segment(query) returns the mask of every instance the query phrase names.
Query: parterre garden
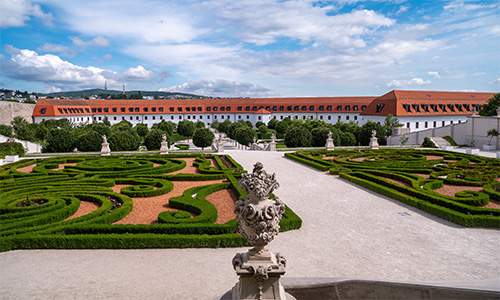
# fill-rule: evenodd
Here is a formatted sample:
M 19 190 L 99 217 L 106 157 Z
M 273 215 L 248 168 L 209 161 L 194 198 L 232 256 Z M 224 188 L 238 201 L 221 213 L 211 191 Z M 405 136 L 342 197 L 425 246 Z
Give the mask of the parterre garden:
M 146 155 L 101 157 L 97 156 L 74 156 L 24 161 L 0 167 L 0 251 L 18 249 L 111 249 L 233 247 L 250 245 L 238 232 L 237 221 L 233 218 L 222 223 L 218 222 L 218 210 L 207 198 L 218 191 L 231 190 L 238 196 L 246 197 L 245 192 L 238 188 L 238 181 L 245 170 L 228 155 L 171 154 L 167 155 Z M 121 224 L 142 199 L 146 200 L 153 197 L 164 199 L 165 207 L 151 224 Z M 301 220 L 288 206 L 280 223 L 280 232 L 301 228 Z M 180 196 L 168 196 L 178 182 L 189 182 L 191 187 L 184 190 Z M 76 213 L 87 203 L 93 203 L 97 208 L 82 214 Z M 185 161 L 192 161 L 192 166 L 187 166 Z M 185 171 L 191 167 L 197 172 Z
M 339 150 L 329 151 L 324 150 L 310 151 L 300 151 L 293 153 L 286 153 L 285 156 L 296 161 L 335 175 L 371 190 L 402 202 L 439 217 L 463 226 L 492 227 L 500 227 L 500 159 L 489 158 L 453 152 L 434 150 L 395 149 L 363 150 L 352 149 L 348 150 Z

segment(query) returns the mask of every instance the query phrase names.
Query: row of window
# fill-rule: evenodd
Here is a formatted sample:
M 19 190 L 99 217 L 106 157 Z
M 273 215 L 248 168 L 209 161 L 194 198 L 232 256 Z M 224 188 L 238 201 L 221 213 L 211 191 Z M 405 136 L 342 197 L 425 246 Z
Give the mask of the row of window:
M 109 113 L 110 111 L 117 114 L 118 108 L 121 113 L 130 112 L 128 113 L 151 112 L 164 112 L 164 107 L 138 107 L 110 107 L 92 107 L 92 113 Z M 246 107 L 238 106 L 236 111 L 257 111 L 261 109 L 265 109 L 269 111 L 315 111 L 316 107 L 313 105 L 308 106 L 306 105 L 286 106 L 247 106 Z M 366 107 L 366 105 L 359 106 L 357 105 L 336 105 L 336 111 L 359 111 L 359 110 L 363 111 Z M 177 111 L 178 112 L 201 112 L 203 108 L 199 106 L 197 107 L 177 107 L 177 110 L 173 107 L 167 108 L 171 112 Z M 207 112 L 231 112 L 231 106 L 215 106 L 211 107 L 209 106 L 205 108 Z M 73 114 L 84 113 L 83 108 L 58 108 L 60 114 Z M 317 107 L 318 111 L 325 111 L 325 105 L 321 105 Z M 331 105 L 326 106 L 326 111 L 333 111 L 333 106 Z M 46 109 L 42 107 L 41 114 L 45 114 Z M 89 108 L 85 108 L 85 113 L 90 113 Z
M 424 124 L 424 128 L 428 128 L 429 126 L 429 122 L 427 121 L 423 122 L 415 122 L 415 128 L 417 129 L 419 128 L 419 124 L 422 123 Z M 437 126 L 437 121 L 433 121 L 433 126 L 431 127 L 436 128 Z M 410 128 L 410 122 L 407 122 L 406 125 L 407 128 Z M 445 121 L 441 121 L 441 126 L 445 126 Z M 450 126 L 452 124 L 454 124 L 454 122 L 452 119 L 450 122 Z M 459 125 L 461 122 L 461 120 L 458 120 Z
M 405 109 L 407 113 L 412 113 L 414 112 L 419 113 L 423 112 L 430 113 L 431 111 L 437 113 L 457 112 L 464 112 L 464 110 L 471 113 L 471 108 L 477 110 L 481 109 L 481 104 L 423 104 L 402 104 L 403 108 Z M 413 112 L 412 110 L 413 107 Z

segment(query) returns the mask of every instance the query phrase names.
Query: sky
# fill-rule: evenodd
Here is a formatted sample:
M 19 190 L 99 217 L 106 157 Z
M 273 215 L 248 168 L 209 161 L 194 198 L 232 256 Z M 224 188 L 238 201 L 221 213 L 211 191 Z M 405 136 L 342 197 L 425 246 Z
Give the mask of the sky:
M 31 92 L 49 92 L 99 88 L 135 90 L 182 92 L 217 97 L 374 96 L 378 96 L 393 90 L 426 90 L 500 92 L 500 1 L 494 0 L 420 0 L 416 1 L 394 0 L 347 0 L 325 1 L 295 0 L 166 0 L 42 0 L 0 0 L 0 87 Z

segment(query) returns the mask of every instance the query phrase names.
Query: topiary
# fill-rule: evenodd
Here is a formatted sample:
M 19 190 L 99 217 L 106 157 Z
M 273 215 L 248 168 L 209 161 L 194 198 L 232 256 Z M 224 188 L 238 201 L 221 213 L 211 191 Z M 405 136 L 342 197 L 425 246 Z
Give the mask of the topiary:
M 246 126 L 243 126 L 236 129 L 235 128 L 234 135 L 234 139 L 239 143 L 246 146 L 253 142 L 254 135 L 254 131 L 250 128 Z
M 53 129 L 49 131 L 46 140 L 46 147 L 44 147 L 43 151 L 52 153 L 57 152 L 71 152 L 75 146 L 76 138 L 70 130 L 66 129 Z
M 429 137 L 424 137 L 424 140 L 421 146 L 423 147 L 432 148 L 438 148 L 434 143 Z
M 152 130 L 148 132 L 145 138 L 144 143 L 148 150 L 158 150 L 161 148 L 161 144 L 164 132 L 158 129 L 152 129 Z M 170 136 L 166 134 L 167 140 L 168 141 L 170 141 Z
M 293 125 L 288 128 L 284 138 L 284 142 L 287 147 L 309 147 L 311 144 L 312 136 L 311 132 L 301 125 Z M 326 137 L 325 139 L 325 144 L 326 142 Z
M 125 125 L 117 128 L 118 129 L 113 130 L 111 135 L 109 139 L 110 147 L 112 151 L 136 151 L 140 144 L 140 138 L 135 131 L 131 128 Z
M 5 158 L 6 155 L 17 155 L 22 156 L 25 154 L 25 150 L 21 143 L 17 143 L 17 142 L 12 145 L 12 150 L 11 147 L 7 142 L 0 144 L 0 158 Z
M 193 136 L 194 133 L 196 129 L 196 125 L 192 122 L 188 120 L 182 120 L 184 121 L 180 121 L 177 126 L 177 133 L 184 136 Z
M 76 148 L 80 151 L 86 152 L 93 151 L 100 151 L 101 147 L 102 147 L 103 139 L 101 134 L 95 131 L 88 131 L 78 136 L 78 138 L 75 144 Z
M 193 142 L 195 146 L 203 148 L 211 145 L 214 138 L 214 135 L 209 129 L 205 128 L 200 128 L 195 131 L 193 138 Z

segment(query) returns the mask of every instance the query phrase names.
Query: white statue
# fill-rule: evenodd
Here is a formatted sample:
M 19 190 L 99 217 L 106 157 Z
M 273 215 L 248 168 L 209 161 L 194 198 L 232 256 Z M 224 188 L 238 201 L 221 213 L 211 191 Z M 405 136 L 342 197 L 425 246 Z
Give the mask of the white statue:
M 376 130 L 372 130 L 372 132 L 371 137 L 373 138 L 377 137 L 376 136 L 377 131 Z
M 108 143 L 106 135 L 102 135 L 103 141 L 103 143 Z
M 163 134 L 162 137 L 162 142 L 166 142 L 166 134 Z
M 328 133 L 328 139 L 332 139 L 332 133 L 330 130 Z
M 276 140 L 276 135 L 273 133 L 272 132 L 271 138 L 271 142 L 275 142 Z

